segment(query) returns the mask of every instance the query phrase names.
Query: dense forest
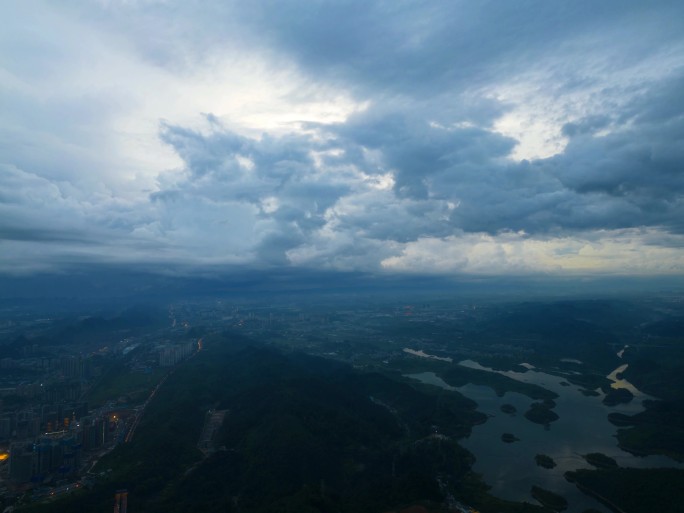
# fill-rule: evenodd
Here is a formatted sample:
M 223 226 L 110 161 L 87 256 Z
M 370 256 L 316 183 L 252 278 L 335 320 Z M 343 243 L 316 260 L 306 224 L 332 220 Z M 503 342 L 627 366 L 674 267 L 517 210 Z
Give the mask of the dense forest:
M 33 512 L 108 510 L 115 490 L 128 489 L 130 510 L 154 512 L 211 511 L 270 512 L 276 511 L 377 512 L 419 504 L 431 511 L 439 511 L 451 496 L 487 511 L 532 512 L 544 510 L 538 506 L 505 502 L 487 495 L 485 485 L 469 470 L 474 458 L 455 441 L 468 434 L 471 426 L 484 420 L 473 402 L 457 393 L 419 385 L 411 386 L 397 375 L 358 371 L 347 365 L 294 352 L 288 353 L 262 346 L 237 335 L 226 333 L 207 337 L 203 350 L 173 373 L 150 404 L 132 441 L 117 448 L 99 462 L 95 470 L 103 474 L 91 490 L 79 492 L 50 504 L 33 506 Z M 207 410 L 227 410 L 226 418 L 213 439 L 215 450 L 203 454 L 197 447 Z

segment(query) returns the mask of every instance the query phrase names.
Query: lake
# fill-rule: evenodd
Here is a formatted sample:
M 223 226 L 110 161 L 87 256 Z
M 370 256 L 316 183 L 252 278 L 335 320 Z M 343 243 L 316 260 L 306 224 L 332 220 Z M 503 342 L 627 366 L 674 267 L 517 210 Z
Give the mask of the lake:
M 496 371 L 466 359 L 461 365 L 490 372 L 497 372 L 519 381 L 539 385 L 558 394 L 554 411 L 561 417 L 547 427 L 528 421 L 524 415 L 533 400 L 522 394 L 510 392 L 499 398 L 490 387 L 469 384 L 461 387 L 451 387 L 433 372 L 410 374 L 407 377 L 448 390 L 457 391 L 478 403 L 478 410 L 489 416 L 484 424 L 474 426 L 470 436 L 458 442 L 477 457 L 472 470 L 481 474 L 495 496 L 505 499 L 536 503 L 529 493 L 533 484 L 561 494 L 569 501 L 568 513 L 580 513 L 589 507 L 608 513 L 610 511 L 593 499 L 583 494 L 572 484 L 566 481 L 563 475 L 566 471 L 592 467 L 580 455 L 598 451 L 614 458 L 621 467 L 683 467 L 678 462 L 664 456 L 638 457 L 618 448 L 616 436 L 617 428 L 608 421 L 608 413 L 615 412 L 633 414 L 643 410 L 642 401 L 648 397 L 624 380 L 617 380 L 615 371 L 611 374 L 619 384 L 637 392 L 630 403 L 610 407 L 602 404 L 603 392 L 594 397 L 582 395 L 581 387 L 570 384 L 565 378 L 540 371 L 527 364 L 528 372 Z M 533 457 L 539 453 L 551 456 L 558 465 L 553 469 L 538 467 Z M 513 443 L 505 443 L 500 440 L 503 433 L 512 433 L 521 440 Z M 512 404 L 518 411 L 513 415 L 503 413 L 499 408 L 504 404 Z

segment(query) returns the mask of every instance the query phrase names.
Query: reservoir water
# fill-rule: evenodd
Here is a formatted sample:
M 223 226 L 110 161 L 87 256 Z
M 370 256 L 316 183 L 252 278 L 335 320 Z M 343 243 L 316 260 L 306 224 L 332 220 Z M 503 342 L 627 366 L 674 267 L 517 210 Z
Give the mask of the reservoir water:
M 568 513 L 579 513 L 589 508 L 610 513 L 603 505 L 582 493 L 564 478 L 565 471 L 591 467 L 581 456 L 588 453 L 599 452 L 614 458 L 622 467 L 683 467 L 678 462 L 663 456 L 638 457 L 621 450 L 617 444 L 617 428 L 607 420 L 611 412 L 633 414 L 643 410 L 642 400 L 649 398 L 623 379 L 619 385 L 637 392 L 630 403 L 609 407 L 602 403 L 603 393 L 599 391 L 599 396 L 584 396 L 580 387 L 569 383 L 562 377 L 539 371 L 529 364 L 527 372 L 498 371 L 485 367 L 467 359 L 461 365 L 490 372 L 497 372 L 519 381 L 536 384 L 557 393 L 555 412 L 560 418 L 546 427 L 527 420 L 524 416 L 533 400 L 522 394 L 510 392 L 499 398 L 490 387 L 469 384 L 461 387 L 451 387 L 433 372 L 410 374 L 406 376 L 447 390 L 455 390 L 478 403 L 478 409 L 489 417 L 485 423 L 473 427 L 471 435 L 458 442 L 477 457 L 472 470 L 482 475 L 492 494 L 504 499 L 536 503 L 529 492 L 533 484 L 563 495 L 569 502 Z M 548 454 L 558 465 L 552 469 L 545 469 L 537 465 L 534 458 L 536 454 Z M 521 440 L 513 443 L 504 443 L 501 438 L 502 433 L 511 433 Z M 504 404 L 513 405 L 517 411 L 514 415 L 505 413 L 499 408 Z M 615 370 L 611 375 L 615 382 L 620 382 L 615 375 L 622 371 Z

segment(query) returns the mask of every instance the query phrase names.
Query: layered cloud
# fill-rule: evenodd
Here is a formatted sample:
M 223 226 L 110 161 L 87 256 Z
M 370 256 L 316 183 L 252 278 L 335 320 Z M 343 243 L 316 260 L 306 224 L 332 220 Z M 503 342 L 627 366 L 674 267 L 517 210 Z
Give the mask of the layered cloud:
M 526 3 L 339 2 L 237 3 L 209 2 L 201 9 L 182 2 L 111 2 L 95 4 L 29 2 L 1 7 L 11 24 L 0 40 L 0 93 L 9 100 L 0 117 L 0 272 L 33 272 L 81 262 L 192 268 L 289 267 L 407 273 L 683 273 L 684 265 L 684 9 L 676 2 Z

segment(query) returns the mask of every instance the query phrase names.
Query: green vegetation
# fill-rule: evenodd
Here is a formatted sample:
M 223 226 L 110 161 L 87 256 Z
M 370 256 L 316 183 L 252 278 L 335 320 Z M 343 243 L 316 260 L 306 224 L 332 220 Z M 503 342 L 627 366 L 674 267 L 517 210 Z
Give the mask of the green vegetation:
M 504 413 L 511 415 L 514 415 L 517 411 L 517 410 L 513 405 L 507 404 L 503 404 L 500 406 L 500 410 Z
M 599 469 L 609 469 L 618 467 L 616 460 L 608 456 L 601 453 L 590 453 L 583 456 L 584 459 L 591 465 Z
M 684 462 L 684 399 L 669 401 L 646 401 L 646 410 L 635 415 L 631 416 L 615 413 L 609 414 L 609 420 L 617 426 L 625 428 L 618 430 L 618 439 L 620 447 L 637 455 L 662 454 Z
M 608 415 L 609 421 L 614 425 L 619 427 L 632 426 L 634 423 L 634 417 L 621 413 L 613 412 Z
M 646 411 L 634 416 L 611 414 L 622 447 L 637 454 L 658 453 L 684 458 L 684 406 L 675 371 L 684 359 L 675 356 L 670 362 L 676 330 L 654 330 L 654 344 L 635 326 L 648 325 L 643 317 L 631 318 L 617 302 L 564 301 L 556 303 L 492 304 L 459 310 L 448 305 L 437 311 L 415 309 L 408 317 L 391 309 L 379 316 L 379 308 L 354 305 L 330 315 L 321 306 L 321 321 L 309 323 L 296 307 L 283 309 L 294 320 L 291 325 L 274 315 L 285 328 L 260 328 L 256 321 L 239 329 L 268 339 L 270 349 L 232 333 L 223 336 L 194 332 L 205 337 L 205 349 L 178 367 L 150 403 L 132 442 L 122 445 L 100 461 L 95 487 L 47 505 L 34 505 L 31 511 L 110 511 L 113 493 L 118 488 L 128 488 L 130 511 L 165 512 L 195 511 L 260 513 L 297 511 L 330 513 L 400 511 L 412 506 L 443 512 L 446 493 L 484 513 L 538 513 L 564 509 L 564 498 L 535 486 L 532 493 L 544 506 L 503 501 L 489 495 L 487 485 L 471 469 L 474 457 L 456 443 L 476 424 L 487 420 L 472 401 L 457 393 L 403 378 L 404 373 L 432 371 L 453 386 L 472 384 L 491 387 L 500 397 L 509 392 L 522 393 L 536 401 L 524 415 L 529 421 L 548 426 L 558 418 L 553 410 L 556 394 L 537 385 L 523 383 L 501 374 L 404 354 L 404 346 L 460 361 L 468 357 L 496 370 L 527 371 L 519 362 L 527 362 L 583 388 L 584 395 L 599 395 L 594 389 L 607 389 L 606 373 L 621 363 L 630 363 L 624 376 L 647 393 L 665 392 L 667 401 L 649 403 Z M 138 403 L 165 374 L 132 373 L 121 362 L 105 372 L 89 392 L 88 401 L 95 406 L 113 398 Z M 229 410 L 215 440 L 217 451 L 206 457 L 196 447 L 207 409 Z M 128 328 L 122 323 L 93 318 L 79 322 L 70 339 L 87 339 L 99 330 L 116 342 Z M 588 475 L 617 471 L 605 455 L 587 454 L 587 461 L 603 468 Z M 534 461 L 545 469 L 557 465 L 551 456 L 537 454 Z M 681 492 L 674 486 L 661 491 L 672 502 Z M 502 404 L 499 410 L 508 416 L 518 413 L 512 404 Z M 300 349 L 338 360 L 324 360 L 294 352 Z M 631 345 L 621 361 L 614 354 L 627 342 Z M 517 436 L 505 432 L 501 438 L 507 444 L 518 440 Z M 209 315 L 207 326 L 220 325 Z M 582 363 L 560 360 L 578 358 Z
M 499 373 L 469 368 L 458 364 L 450 365 L 450 366 L 441 372 L 440 376 L 449 384 L 456 387 L 463 386 L 469 383 L 491 387 L 499 396 L 503 396 L 507 392 L 517 392 L 536 400 L 552 400 L 558 397 L 557 394 L 537 385 L 520 382 Z
M 528 411 L 525 412 L 525 417 L 532 422 L 539 424 L 548 426 L 552 422 L 558 420 L 558 415 L 551 410 L 556 404 L 552 401 L 548 400 L 540 403 L 532 403 Z
M 623 306 L 609 301 L 559 301 L 552 303 L 530 302 L 507 305 L 506 310 L 493 310 L 491 316 L 483 322 L 478 342 L 482 343 L 488 340 L 498 344 L 503 340 L 516 340 L 515 345 L 534 352 L 533 359 L 527 360 L 534 364 L 556 362 L 562 358 L 572 358 L 585 362 L 592 368 L 596 368 L 603 376 L 614 367 L 616 356 L 609 344 L 617 342 L 617 338 L 606 321 L 612 322 L 613 317 Z
M 511 443 L 521 440 L 518 438 L 514 435 L 510 433 L 503 433 L 501 436 L 501 440 L 506 443 Z
M 592 470 L 584 469 L 566 473 L 566 478 L 577 485 L 583 492 L 596 498 L 610 508 L 618 509 L 626 513 L 640 513 L 652 511 L 662 513 L 681 513 L 681 492 L 684 488 L 684 470 L 667 468 L 653 469 L 614 468 L 616 469 Z
M 684 463 L 684 369 L 684 347 L 681 328 L 684 317 L 680 311 L 667 308 L 655 314 L 639 328 L 643 344 L 631 345 L 624 357 L 628 366 L 621 375 L 640 390 L 662 400 L 645 402 L 646 410 L 632 416 L 613 413 L 609 417 L 612 423 L 622 428 L 618 430 L 618 439 L 620 447 L 637 455 L 662 454 Z
M 550 456 L 543 454 L 537 454 L 535 457 L 535 461 L 537 465 L 543 468 L 550 469 L 554 468 L 556 465 L 555 461 Z
M 86 395 L 86 399 L 91 407 L 98 407 L 110 400 L 117 400 L 121 399 L 132 404 L 140 404 L 147 398 L 154 387 L 168 371 L 168 369 L 157 368 L 149 372 L 133 371 L 129 370 L 124 361 L 117 361 L 109 367 L 102 377 Z
M 532 496 L 544 506 L 554 511 L 558 511 L 559 512 L 567 509 L 568 504 L 565 498 L 553 492 L 549 491 L 537 486 L 532 486 L 531 491 Z
M 447 362 L 407 355 L 406 357 L 401 360 L 392 362 L 391 370 L 404 374 L 410 374 L 431 371 L 439 375 L 444 371 L 444 369 L 453 365 Z M 376 367 L 379 371 L 384 370 L 384 367 Z
M 600 394 L 596 389 L 607 389 L 610 385 L 611 381 L 606 378 L 604 374 L 591 371 L 583 368 L 581 374 L 573 374 L 565 376 L 565 377 L 569 382 L 582 388 L 582 393 L 586 396 L 599 396 Z
M 477 361 L 482 365 L 497 371 L 512 371 L 520 373 L 526 373 L 529 369 L 524 366 L 519 364 L 519 361 L 509 356 L 499 355 L 485 355 L 478 357 Z
M 608 406 L 615 406 L 619 404 L 629 403 L 635 396 L 629 390 L 622 388 L 617 389 L 609 388 L 602 402 Z
M 583 395 L 587 397 L 596 397 L 602 395 L 597 390 L 593 389 L 586 389 L 586 388 L 580 390 Z
M 638 357 L 629 362 L 628 368 L 622 373 L 622 377 L 628 380 L 642 391 L 661 399 L 674 400 L 681 398 L 684 387 L 684 374 L 681 370 L 684 366 L 684 349 L 679 342 L 676 346 L 672 346 L 661 349 L 664 353 L 657 353 L 655 349 L 649 351 L 651 357 Z
M 469 471 L 464 477 L 459 485 L 455 496 L 482 513 L 548 513 L 548 509 L 538 505 L 525 502 L 521 503 L 503 500 L 492 496 L 488 494 L 489 487 L 481 481 L 480 476 Z
M 18 348 L 35 345 L 44 348 L 67 345 L 79 344 L 88 347 L 98 347 L 115 344 L 123 338 L 151 331 L 165 325 L 166 319 L 163 312 L 151 307 L 130 307 L 112 317 L 91 316 L 81 319 L 67 318 L 59 320 L 38 334 L 22 335 L 16 338 L 11 346 Z
M 130 510 L 149 512 L 252 512 L 289 511 L 380 512 L 420 503 L 430 510 L 440 509 L 446 491 L 469 501 L 484 511 L 503 511 L 509 513 L 538 512 L 534 506 L 500 501 L 487 495 L 485 486 L 469 471 L 474 458 L 456 443 L 455 438 L 467 435 L 472 425 L 484 419 L 475 409 L 475 403 L 455 393 L 428 387 L 413 387 L 397 376 L 354 371 L 352 367 L 300 354 L 287 354 L 255 345 L 234 335 L 205 337 L 204 350 L 173 372 L 149 404 L 132 441 L 119 447 L 100 461 L 95 471 L 107 471 L 91 491 L 80 492 L 49 504 L 32 506 L 31 512 L 109 511 L 115 489 L 128 488 Z M 229 409 L 215 443 L 220 450 L 205 458 L 196 447 L 207 409 Z

